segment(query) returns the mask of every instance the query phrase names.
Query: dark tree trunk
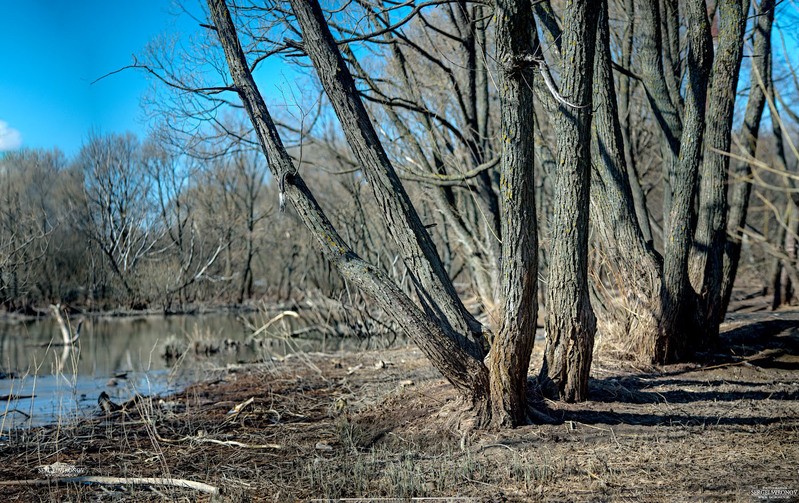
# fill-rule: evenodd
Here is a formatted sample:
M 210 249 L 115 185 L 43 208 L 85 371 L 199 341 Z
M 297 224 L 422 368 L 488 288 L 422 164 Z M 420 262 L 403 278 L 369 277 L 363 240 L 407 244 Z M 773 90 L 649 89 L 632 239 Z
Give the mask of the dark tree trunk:
M 558 64 L 560 61 L 561 33 L 561 28 L 558 22 L 557 17 L 552 7 L 550 0 L 544 0 L 532 2 L 535 15 L 539 21 L 547 46 L 553 48 L 553 55 Z
M 624 148 L 624 157 L 637 221 L 646 242 L 652 243 L 653 239 L 646 198 L 641 184 L 636 166 L 636 157 L 633 150 L 632 126 L 630 101 L 632 94 L 631 77 L 621 74 L 619 78 L 618 109 L 618 116 L 621 122 L 621 132 Z M 621 44 L 621 65 L 627 69 L 631 68 L 634 36 L 635 0 L 625 0 L 625 8 L 627 12 L 627 22 Z M 612 92 L 607 100 L 616 101 Z M 611 51 L 608 44 L 607 52 Z M 598 47 L 598 51 L 603 50 Z
M 589 195 L 591 170 L 590 137 L 593 71 L 596 33 L 597 9 L 586 0 L 578 1 L 569 4 L 565 14 L 561 48 L 561 94 L 570 102 L 578 104 L 578 108 L 560 104 L 553 117 L 558 137 L 554 213 L 550 229 L 553 238 L 549 262 L 546 319 L 547 344 L 541 375 L 545 390 L 554 391 L 565 401 L 581 401 L 587 399 L 588 382 L 596 325 L 596 320 L 590 304 L 587 276 L 588 265 Z
M 705 126 L 705 109 L 709 76 L 713 55 L 705 0 L 691 0 L 687 3 L 688 19 L 688 53 L 687 62 L 688 74 L 682 135 L 680 141 L 679 161 L 672 179 L 672 204 L 664 239 L 664 267 L 661 297 L 663 308 L 659 338 L 655 350 L 655 360 L 659 362 L 673 361 L 688 356 L 687 344 L 695 330 L 695 318 L 696 298 L 688 277 L 688 261 L 692 235 L 691 225 L 698 170 L 701 159 Z
M 691 344 L 699 349 L 705 349 L 710 345 L 717 343 L 719 327 L 725 311 L 722 299 L 723 267 L 727 228 L 727 189 L 730 158 L 731 134 L 737 86 L 743 51 L 745 28 L 749 4 L 749 0 L 720 0 L 718 4 L 720 20 L 718 42 L 712 70 L 712 79 L 708 94 L 707 124 L 705 135 L 705 148 L 699 192 L 699 212 L 693 246 L 690 275 L 693 287 L 699 295 L 700 309 L 700 325 L 697 335 L 698 339 Z
M 303 34 L 302 47 L 308 53 L 344 128 L 347 139 L 369 179 L 386 219 L 409 268 L 415 275 L 421 310 L 400 288 L 359 256 L 343 241 L 322 211 L 292 163 L 252 77 L 224 0 L 207 0 L 238 93 L 253 124 L 271 170 L 303 222 L 315 238 L 326 257 L 349 283 L 363 290 L 401 326 L 447 380 L 451 382 L 476 412 L 477 426 L 518 424 L 525 421 L 527 374 L 535 327 L 536 253 L 535 201 L 533 195 L 533 131 L 532 94 L 527 79 L 532 79 L 535 31 L 528 0 L 501 1 L 497 8 L 511 14 L 496 24 L 509 35 L 498 44 L 503 74 L 503 125 L 508 134 L 503 150 L 503 232 L 508 232 L 502 246 L 509 259 L 503 263 L 504 291 L 508 299 L 501 336 L 494 342 L 490 363 L 492 372 L 482 363 L 482 349 L 465 338 L 482 334 L 482 327 L 463 308 L 429 238 L 383 150 L 316 1 L 291 1 Z
M 682 68 L 680 50 L 679 0 L 660 0 L 663 48 L 662 53 L 665 77 L 671 100 L 681 115 L 683 111 L 683 103 L 680 91 L 680 83 L 682 79 Z
M 672 79 L 667 73 L 673 73 L 673 68 L 664 68 L 663 53 L 663 44 L 668 42 L 668 37 L 664 37 L 661 17 L 667 15 L 658 5 L 667 0 L 651 0 L 636 3 L 640 15 L 640 23 L 635 27 L 640 42 L 639 57 L 642 77 L 647 97 L 661 132 L 661 150 L 663 157 L 663 228 L 668 229 L 674 188 L 672 186 L 679 162 L 680 142 L 683 127 L 679 97 L 674 95 L 666 82 Z
M 491 149 L 492 144 L 489 137 L 490 123 L 490 81 L 487 68 L 488 52 L 486 29 L 487 20 L 483 5 L 475 4 L 472 11 L 472 18 L 475 24 L 477 52 L 475 76 L 476 82 L 476 91 L 478 135 L 485 158 L 490 158 L 492 154 Z
M 535 33 L 535 24 L 529 4 L 526 0 L 498 0 L 496 4 L 497 34 L 497 60 L 500 64 L 499 79 L 501 114 L 502 157 L 500 171 L 500 197 L 502 244 L 502 268 L 504 308 L 501 327 L 493 343 L 489 359 L 492 408 L 492 419 L 497 426 L 523 424 L 526 419 L 527 374 L 535 335 L 537 312 L 536 288 L 537 284 L 537 237 L 534 177 L 534 118 L 533 95 L 534 68 L 532 60 L 538 48 Z
M 746 158 L 754 158 L 757 148 L 761 120 L 765 105 L 766 97 L 765 88 L 771 65 L 771 34 L 774 17 L 775 0 L 762 0 L 756 17 L 754 37 L 749 99 L 747 103 L 741 135 L 744 149 L 742 156 Z M 733 165 L 732 179 L 736 181 L 730 187 L 728 196 L 729 200 L 729 212 L 727 224 L 728 235 L 725 250 L 722 279 L 722 307 L 720 315 L 727 312 L 740 259 L 742 234 L 745 225 L 751 190 L 750 176 L 752 168 L 750 163 L 745 161 L 736 161 Z
M 779 224 L 777 232 L 777 238 L 773 239 L 775 255 L 775 260 L 773 284 L 775 296 L 772 303 L 772 309 L 776 309 L 782 305 L 789 305 L 799 282 L 799 274 L 796 268 L 796 243 L 794 235 L 795 231 L 794 226 L 799 220 L 796 215 L 799 204 L 799 196 L 794 178 L 790 177 L 783 180 L 787 189 L 792 189 L 789 195 L 783 219 Z M 764 81 L 766 86 L 766 96 L 769 107 L 770 116 L 774 140 L 776 167 L 779 171 L 788 173 L 789 169 L 786 154 L 782 129 L 783 125 L 779 110 L 774 100 L 775 90 L 771 65 L 768 65 Z

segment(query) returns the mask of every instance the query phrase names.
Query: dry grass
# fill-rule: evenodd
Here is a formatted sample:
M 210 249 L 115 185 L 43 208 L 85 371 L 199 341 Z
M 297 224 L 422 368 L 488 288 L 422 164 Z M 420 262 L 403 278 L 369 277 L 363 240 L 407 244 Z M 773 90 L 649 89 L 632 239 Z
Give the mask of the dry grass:
M 172 477 L 204 482 L 220 488 L 222 501 L 285 501 L 352 497 L 461 497 L 484 501 L 753 501 L 753 491 L 769 487 L 799 490 L 799 338 L 794 317 L 755 320 L 727 333 L 732 352 L 746 359 L 725 358 L 709 366 L 670 366 L 648 374 L 600 353 L 595 361 L 590 402 L 581 404 L 539 403 L 558 424 L 531 425 L 500 432 L 457 432 L 452 426 L 454 394 L 416 348 L 354 354 L 301 354 L 273 363 L 235 368 L 173 397 L 142 400 L 124 411 L 61 427 L 13 430 L 0 441 L 0 481 L 37 478 L 36 467 L 58 461 L 80 467 L 89 475 L 128 477 Z M 34 487 L 0 486 L 3 501 L 206 500 L 213 497 L 175 487 L 54 485 Z

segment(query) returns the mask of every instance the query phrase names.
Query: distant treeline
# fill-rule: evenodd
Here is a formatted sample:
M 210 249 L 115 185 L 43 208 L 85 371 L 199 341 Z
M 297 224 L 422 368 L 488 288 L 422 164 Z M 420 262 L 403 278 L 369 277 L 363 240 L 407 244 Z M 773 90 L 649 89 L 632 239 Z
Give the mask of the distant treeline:
M 348 289 L 338 272 L 318 253 L 317 246 L 290 206 L 282 214 L 279 209 L 279 185 L 271 179 L 263 154 L 244 141 L 220 150 L 195 148 L 190 155 L 175 152 L 170 142 L 151 138 L 141 141 L 133 134 L 92 135 L 72 160 L 58 150 L 26 149 L 0 154 L 0 304 L 5 311 L 32 312 L 57 302 L 76 308 L 96 310 L 147 309 L 177 312 L 203 305 L 236 305 L 262 299 L 278 302 L 308 297 L 354 295 L 357 290 Z M 317 198 L 356 249 L 411 293 L 414 284 L 386 231 L 366 181 L 345 156 L 331 154 L 333 147 L 319 143 L 303 147 L 305 177 L 317 190 Z M 750 218 L 754 236 L 765 236 L 753 249 L 747 245 L 742 264 L 745 281 L 753 287 L 768 287 L 777 304 L 791 300 L 793 268 L 784 266 L 793 241 L 780 232 L 796 224 L 776 222 L 768 208 L 787 204 L 790 200 L 778 189 L 753 200 Z M 463 244 L 424 183 L 408 187 L 430 230 L 449 275 L 469 297 L 472 310 L 484 313 L 491 308 L 468 261 L 457 255 Z M 540 210 L 546 215 L 551 202 L 546 172 L 536 184 L 541 191 Z M 773 155 L 774 137 L 766 133 L 762 143 L 765 157 Z M 780 182 L 775 175 L 765 173 L 761 184 Z M 541 268 L 546 269 L 548 257 L 545 248 L 540 251 Z M 479 211 L 469 217 L 479 219 Z
M 278 214 L 278 189 L 270 183 L 262 154 L 241 148 L 205 158 L 174 154 L 164 145 L 152 139 L 142 142 L 132 135 L 92 135 L 74 159 L 67 158 L 62 152 L 30 149 L 4 153 L 0 158 L 0 303 L 8 311 L 27 311 L 56 302 L 89 309 L 143 308 L 177 311 L 199 303 L 230 304 L 266 297 L 280 300 L 298 296 L 297 286 L 327 294 L 343 289 L 342 281 L 310 247 L 309 236 L 291 213 Z

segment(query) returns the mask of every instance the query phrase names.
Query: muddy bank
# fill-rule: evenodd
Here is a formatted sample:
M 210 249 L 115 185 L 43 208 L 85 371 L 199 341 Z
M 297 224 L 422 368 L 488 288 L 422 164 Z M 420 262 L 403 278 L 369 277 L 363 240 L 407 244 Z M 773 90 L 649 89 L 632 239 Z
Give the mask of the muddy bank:
M 282 501 L 350 497 L 410 497 L 459 496 L 484 501 L 758 501 L 763 494 L 794 495 L 799 486 L 799 335 L 795 315 L 765 316 L 760 319 L 735 320 L 724 334 L 731 349 L 703 366 L 683 365 L 641 370 L 599 353 L 594 367 L 590 402 L 580 404 L 538 403 L 557 421 L 499 432 L 459 432 L 453 420 L 454 393 L 415 348 L 332 354 L 296 354 L 264 364 L 233 366 L 176 396 L 144 398 L 121 409 L 72 425 L 9 432 L 1 440 L 0 492 L 6 501 L 51 501 L 123 498 L 127 501 L 173 500 Z M 8 483 L 25 479 L 47 480 L 43 473 L 57 461 L 75 469 L 80 476 L 119 477 L 106 484 L 85 484 L 80 478 L 68 483 L 27 486 Z M 221 491 L 219 496 L 172 484 L 176 479 L 206 484 Z M 147 478 L 143 484 L 131 484 L 132 477 Z

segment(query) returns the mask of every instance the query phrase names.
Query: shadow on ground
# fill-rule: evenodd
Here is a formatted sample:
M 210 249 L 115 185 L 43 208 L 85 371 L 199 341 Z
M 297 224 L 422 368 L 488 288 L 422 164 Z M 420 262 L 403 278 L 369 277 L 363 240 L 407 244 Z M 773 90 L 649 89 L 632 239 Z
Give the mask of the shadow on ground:
M 722 331 L 720 347 L 715 352 L 701 355 L 702 364 L 662 366 L 661 372 L 625 374 L 591 380 L 589 384 L 590 401 L 582 404 L 565 404 L 540 401 L 533 406 L 551 418 L 556 425 L 572 421 L 586 424 L 627 425 L 698 426 L 719 425 L 742 426 L 768 425 L 791 419 L 781 415 L 770 415 L 756 405 L 760 402 L 799 402 L 799 385 L 791 372 L 799 369 L 799 317 L 794 313 L 761 313 L 760 319 Z

